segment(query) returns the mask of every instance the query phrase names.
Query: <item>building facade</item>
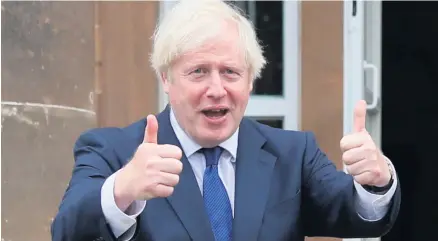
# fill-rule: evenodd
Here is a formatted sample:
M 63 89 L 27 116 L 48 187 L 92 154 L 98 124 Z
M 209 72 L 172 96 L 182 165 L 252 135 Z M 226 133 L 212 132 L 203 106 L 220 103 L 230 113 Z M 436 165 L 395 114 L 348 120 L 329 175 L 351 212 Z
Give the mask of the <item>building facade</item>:
M 82 131 L 93 127 L 123 126 L 163 109 L 167 102 L 166 97 L 148 64 L 151 47 L 151 35 L 161 15 L 171 7 L 171 1 L 119 2 L 2 2 L 2 39 L 4 64 L 2 68 L 2 112 L 3 150 L 2 176 L 3 197 L 2 240 L 49 240 L 50 224 L 70 178 L 73 162 L 71 152 L 74 142 Z M 273 126 L 297 130 L 310 130 L 315 133 L 321 147 L 341 170 L 342 168 L 339 142 L 344 132 L 344 27 L 344 4 L 340 1 L 289 1 L 249 2 L 235 1 L 254 22 L 263 44 L 267 45 L 266 57 L 269 63 L 261 79 L 257 81 L 246 115 Z M 321 238 L 316 240 L 333 240 Z

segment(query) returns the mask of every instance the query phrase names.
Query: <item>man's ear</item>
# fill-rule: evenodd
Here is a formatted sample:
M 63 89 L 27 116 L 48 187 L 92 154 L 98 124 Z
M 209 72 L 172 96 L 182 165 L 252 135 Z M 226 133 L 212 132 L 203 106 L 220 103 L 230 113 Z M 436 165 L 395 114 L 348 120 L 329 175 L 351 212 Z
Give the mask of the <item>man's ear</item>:
M 166 94 L 167 92 L 168 94 L 169 90 L 170 81 L 166 72 L 162 72 L 161 74 L 161 78 L 163 86 L 163 90 L 164 90 Z

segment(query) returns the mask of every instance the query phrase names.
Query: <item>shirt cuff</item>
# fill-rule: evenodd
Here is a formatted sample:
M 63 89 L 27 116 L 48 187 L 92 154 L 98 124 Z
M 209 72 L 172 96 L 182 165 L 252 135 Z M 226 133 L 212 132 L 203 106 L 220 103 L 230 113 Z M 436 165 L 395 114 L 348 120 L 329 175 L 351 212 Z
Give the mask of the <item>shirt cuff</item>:
M 393 171 L 393 177 L 394 181 L 392 185 L 388 191 L 384 194 L 376 194 L 368 192 L 362 185 L 354 181 L 354 185 L 357 193 L 356 204 L 356 209 L 358 213 L 361 218 L 367 221 L 377 221 L 383 218 L 387 214 L 389 207 L 389 205 L 395 193 L 398 183 L 397 175 L 394 167 L 392 163 L 389 159 L 385 157 L 390 166 Z
M 122 211 L 117 207 L 114 196 L 114 189 L 115 179 L 118 172 L 116 172 L 107 178 L 102 187 L 101 192 L 101 204 L 103 213 L 105 217 L 106 221 L 109 225 L 115 237 L 122 241 L 129 240 L 133 237 L 136 227 L 136 218 L 144 209 L 147 201 L 135 201 L 129 206 L 125 212 Z

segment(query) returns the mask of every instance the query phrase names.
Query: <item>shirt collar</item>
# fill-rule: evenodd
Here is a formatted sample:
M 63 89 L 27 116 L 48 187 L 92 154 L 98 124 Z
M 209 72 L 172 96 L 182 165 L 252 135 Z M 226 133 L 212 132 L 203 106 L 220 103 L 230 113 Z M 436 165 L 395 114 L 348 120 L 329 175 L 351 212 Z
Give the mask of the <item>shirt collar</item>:
M 170 108 L 170 122 L 173 129 L 179 141 L 184 152 L 188 158 L 196 152 L 202 148 L 202 146 L 195 142 L 181 127 L 176 119 L 172 108 Z M 229 152 L 233 158 L 232 159 L 233 163 L 236 159 L 238 142 L 238 138 L 239 128 L 233 133 L 233 135 L 229 138 L 218 145 L 223 148 Z

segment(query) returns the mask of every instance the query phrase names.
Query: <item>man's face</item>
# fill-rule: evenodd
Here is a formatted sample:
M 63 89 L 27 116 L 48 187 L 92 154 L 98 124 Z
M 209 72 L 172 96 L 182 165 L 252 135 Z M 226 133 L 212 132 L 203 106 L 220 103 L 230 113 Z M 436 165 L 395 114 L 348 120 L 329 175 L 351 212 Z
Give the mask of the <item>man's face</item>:
M 215 146 L 227 139 L 236 131 L 244 114 L 252 88 L 248 67 L 245 62 L 242 48 L 239 48 L 237 30 L 229 27 L 222 36 L 208 42 L 199 48 L 184 54 L 172 64 L 169 76 L 164 75 L 164 90 L 168 93 L 170 102 L 179 123 L 188 135 L 201 145 L 206 146 Z

